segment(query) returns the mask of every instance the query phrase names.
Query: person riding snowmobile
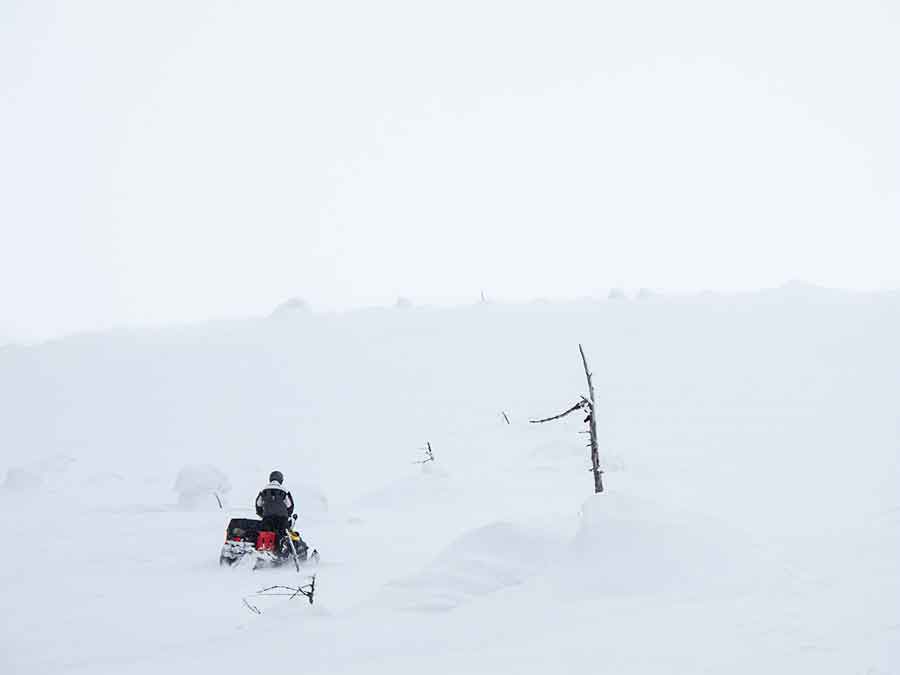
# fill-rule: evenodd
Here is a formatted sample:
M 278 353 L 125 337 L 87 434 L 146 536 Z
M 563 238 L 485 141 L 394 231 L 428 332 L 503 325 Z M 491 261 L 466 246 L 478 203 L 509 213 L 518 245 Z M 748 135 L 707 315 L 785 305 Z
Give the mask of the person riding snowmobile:
M 228 523 L 225 540 L 219 558 L 220 565 L 231 566 L 252 552 L 255 559 L 254 568 L 277 566 L 293 559 L 299 573 L 301 565 L 310 560 L 317 563 L 319 556 L 315 549 L 309 554 L 309 547 L 292 526 L 297 517 L 294 513 L 294 501 L 290 491 L 283 486 L 283 474 L 279 471 L 273 471 L 269 477 L 269 482 L 259 493 L 255 501 L 256 513 L 262 521 L 243 518 L 232 518 Z
M 281 472 L 276 470 L 271 472 L 268 483 L 259 493 L 255 501 L 257 515 L 262 518 L 261 529 L 275 532 L 279 541 L 290 526 L 291 518 L 294 512 L 294 501 L 289 490 L 285 489 L 283 485 L 284 478 Z

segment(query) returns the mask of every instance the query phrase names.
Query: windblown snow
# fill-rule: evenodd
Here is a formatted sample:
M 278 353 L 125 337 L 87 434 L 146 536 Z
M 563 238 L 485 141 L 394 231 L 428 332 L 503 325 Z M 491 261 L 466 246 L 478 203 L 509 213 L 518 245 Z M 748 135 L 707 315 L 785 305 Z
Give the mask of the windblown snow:
M 0 671 L 7 673 L 177 674 L 280 669 L 305 673 L 817 673 L 900 674 L 900 295 L 843 293 L 794 284 L 757 294 L 673 298 L 649 293 L 637 300 L 364 310 L 338 314 L 283 310 L 265 318 L 76 336 L 44 344 L 0 347 L 0 491 L 5 551 L 0 561 Z M 259 599 L 260 616 L 248 611 L 241 599 L 266 586 L 302 583 L 295 570 L 220 569 L 217 558 L 229 516 L 253 516 L 252 501 L 272 469 L 282 470 L 298 504 L 301 535 L 322 554 L 314 604 L 280 597 Z M 581 417 L 530 425 L 529 421 L 567 409 L 586 390 L 577 345 L 583 343 L 594 372 L 605 492 L 594 496 Z M 436 459 L 421 464 L 428 441 Z

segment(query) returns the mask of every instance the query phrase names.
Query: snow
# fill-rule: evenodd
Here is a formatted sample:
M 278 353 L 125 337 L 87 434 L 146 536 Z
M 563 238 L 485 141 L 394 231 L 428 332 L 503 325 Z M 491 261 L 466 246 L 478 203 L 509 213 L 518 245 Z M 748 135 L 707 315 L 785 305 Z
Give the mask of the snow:
M 0 666 L 3 673 L 181 673 L 246 671 L 290 648 L 304 673 L 679 672 L 900 673 L 900 413 L 900 295 L 839 292 L 793 283 L 753 295 L 653 296 L 653 302 L 491 303 L 453 309 L 363 310 L 342 314 L 302 313 L 302 321 L 245 320 L 87 335 L 0 350 L 0 476 L 0 506 L 8 549 L 0 560 Z M 270 585 L 300 583 L 294 570 L 221 569 L 216 562 L 229 516 L 253 517 L 253 497 L 274 468 L 282 470 L 298 504 L 302 537 L 322 553 L 315 604 L 276 598 L 260 601 L 261 616 L 249 612 L 240 599 Z M 594 496 L 580 418 L 533 426 L 528 420 L 562 411 L 585 390 L 577 343 L 583 342 L 595 376 L 606 493 Z M 212 488 L 230 496 L 223 510 L 208 494 Z M 434 447 L 435 461 L 420 465 L 426 440 Z M 201 500 L 185 509 L 183 494 Z

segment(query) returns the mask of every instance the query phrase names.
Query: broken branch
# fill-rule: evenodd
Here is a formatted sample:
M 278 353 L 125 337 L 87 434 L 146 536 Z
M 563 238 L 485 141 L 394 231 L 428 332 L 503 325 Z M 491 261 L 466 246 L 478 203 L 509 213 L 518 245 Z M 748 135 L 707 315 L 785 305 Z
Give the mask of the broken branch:
M 578 402 L 564 412 L 554 416 L 537 420 L 529 420 L 530 423 L 542 423 L 559 419 L 577 410 L 584 409 L 586 405 L 589 405 L 588 401 L 582 396 L 582 400 Z

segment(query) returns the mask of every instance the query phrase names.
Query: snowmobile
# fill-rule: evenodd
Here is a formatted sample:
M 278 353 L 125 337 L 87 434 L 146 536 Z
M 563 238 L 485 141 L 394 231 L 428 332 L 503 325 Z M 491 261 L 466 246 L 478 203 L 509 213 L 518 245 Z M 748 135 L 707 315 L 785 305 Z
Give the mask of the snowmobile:
M 311 561 L 318 562 L 318 553 L 315 549 L 310 554 L 308 546 L 294 527 L 297 518 L 296 513 L 285 532 L 279 538 L 276 532 L 264 529 L 262 520 L 239 518 L 231 519 L 226 530 L 226 537 L 220 553 L 219 562 L 221 566 L 232 566 L 248 556 L 252 556 L 254 569 L 266 567 L 277 567 L 293 561 L 299 573 L 301 564 Z

